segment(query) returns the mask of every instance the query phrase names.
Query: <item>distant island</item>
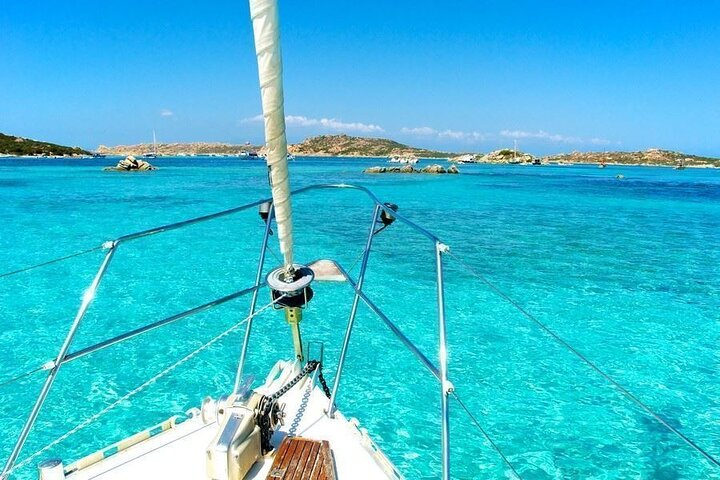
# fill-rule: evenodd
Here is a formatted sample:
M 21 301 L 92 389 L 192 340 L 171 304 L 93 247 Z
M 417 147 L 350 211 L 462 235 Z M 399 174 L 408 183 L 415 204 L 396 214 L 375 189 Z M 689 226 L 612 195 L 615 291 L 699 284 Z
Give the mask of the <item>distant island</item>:
M 444 159 L 459 163 L 542 165 L 550 164 L 563 165 L 577 164 L 626 165 L 720 168 L 720 159 L 660 149 L 652 149 L 634 152 L 574 152 L 543 156 L 537 156 L 524 152 L 507 149 L 496 150 L 488 153 L 460 153 L 439 151 L 414 147 L 388 139 L 360 137 L 339 134 L 314 136 L 288 147 L 289 152 L 297 156 L 384 157 L 411 157 Z M 245 152 L 255 152 L 261 155 L 265 153 L 265 147 L 259 145 L 212 142 L 195 142 L 191 143 L 167 143 L 108 146 L 100 145 L 95 154 L 122 156 L 140 156 L 156 148 L 158 156 L 191 156 L 214 155 L 235 156 Z M 29 156 L 87 156 L 91 153 L 77 147 L 67 147 L 8 135 L 0 134 L 0 155 Z
M 720 159 L 687 154 L 668 150 L 656 149 L 649 149 L 644 151 L 630 152 L 574 152 L 537 157 L 529 153 L 507 149 L 502 149 L 484 154 L 466 154 L 451 157 L 450 160 L 461 163 L 497 164 L 562 165 L 585 164 L 606 165 L 621 165 L 654 166 L 720 168 Z
M 588 164 L 668 166 L 701 167 L 720 167 L 720 159 L 686 154 L 667 150 L 653 149 L 637 152 L 576 152 L 538 157 L 531 154 L 510 149 L 502 149 L 487 153 L 466 153 L 446 152 L 413 147 L 389 139 L 360 137 L 339 134 L 314 136 L 306 139 L 302 142 L 288 146 L 289 152 L 297 156 L 383 157 L 404 156 L 445 159 L 461 163 L 504 164 Z M 246 144 L 210 143 L 196 142 L 194 143 L 163 143 L 157 145 L 158 154 L 175 156 L 192 155 L 237 155 L 244 151 L 248 152 L 255 151 L 262 155 L 265 150 L 263 146 Z M 102 145 L 97 149 L 98 153 L 109 155 L 140 155 L 153 149 L 153 144 L 123 145 L 112 147 Z
M 289 145 L 288 149 L 290 153 L 300 156 L 339 156 L 362 157 L 384 157 L 398 155 L 411 155 L 427 158 L 449 158 L 453 153 L 411 147 L 388 139 L 356 137 L 341 134 L 339 135 L 322 135 L 308 138 L 298 144 Z M 249 152 L 253 151 L 263 154 L 265 150 L 263 145 L 194 142 L 192 143 L 158 143 L 156 147 L 159 155 L 185 156 L 190 155 L 236 155 L 244 151 Z M 133 145 L 122 145 L 111 147 L 100 145 L 96 153 L 107 155 L 141 155 L 146 152 L 153 151 L 153 144 L 144 143 Z
M 0 133 L 0 155 L 19 156 L 76 156 L 91 155 L 89 152 L 78 147 L 68 147 L 46 142 L 42 142 L 22 137 L 13 136 Z
M 289 151 L 295 155 L 318 156 L 343 156 L 366 157 L 412 156 L 426 158 L 448 158 L 457 154 L 413 147 L 389 139 L 357 137 L 340 134 L 342 135 L 322 135 L 309 138 L 298 144 L 290 145 Z
M 95 152 L 102 155 L 125 156 L 140 156 L 148 152 L 153 152 L 155 148 L 158 156 L 233 155 L 238 155 L 242 152 L 260 151 L 264 147 L 247 144 L 239 145 L 235 144 L 216 142 L 193 142 L 191 143 L 158 143 L 154 145 L 151 143 L 145 143 L 129 145 L 108 146 L 100 145 Z
M 713 167 L 720 168 L 720 159 L 693 155 L 673 151 L 658 149 L 649 149 L 644 151 L 632 152 L 575 152 L 543 157 L 543 161 L 558 163 L 582 163 L 616 165 L 637 165 L 656 166 Z

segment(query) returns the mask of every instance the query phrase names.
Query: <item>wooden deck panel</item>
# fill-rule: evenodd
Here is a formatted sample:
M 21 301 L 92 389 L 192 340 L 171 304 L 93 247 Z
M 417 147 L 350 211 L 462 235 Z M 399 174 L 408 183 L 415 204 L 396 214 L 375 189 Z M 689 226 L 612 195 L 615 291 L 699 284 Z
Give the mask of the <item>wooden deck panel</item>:
M 271 468 L 266 480 L 336 480 L 334 461 L 329 442 L 296 437 L 286 437 L 281 443 L 276 454 Z

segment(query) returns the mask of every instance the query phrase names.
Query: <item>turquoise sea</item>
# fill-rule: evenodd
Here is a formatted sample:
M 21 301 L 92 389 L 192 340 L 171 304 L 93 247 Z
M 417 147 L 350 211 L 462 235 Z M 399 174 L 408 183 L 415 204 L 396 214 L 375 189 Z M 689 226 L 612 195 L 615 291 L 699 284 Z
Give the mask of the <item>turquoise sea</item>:
M 293 187 L 338 181 L 369 186 L 382 200 L 398 204 L 403 214 L 436 233 L 459 256 L 716 458 L 720 454 L 720 171 L 634 167 L 590 167 L 463 166 L 458 176 L 368 176 L 361 170 L 382 160 L 298 158 L 290 167 Z M 720 479 L 720 472 L 466 271 L 451 257 L 445 258 L 450 377 L 458 393 L 525 479 Z M 267 196 L 266 170 L 261 160 L 157 158 L 158 171 L 141 174 L 107 173 L 99 167 L 114 160 L 56 160 L 0 159 L 0 271 L 6 272 L 86 249 L 124 234 L 236 206 Z M 73 350 L 252 285 L 263 224 L 254 210 L 126 244 L 119 250 L 74 343 Z M 368 309 L 361 306 L 340 392 L 339 408 L 362 423 L 407 478 L 436 478 L 439 472 L 439 386 L 417 361 Z M 21 459 L 54 439 L 247 315 L 249 298 L 243 298 L 64 366 Z M 98 251 L 32 271 L 0 279 L 0 383 L 53 358 L 103 255 Z M 232 386 L 241 334 L 231 335 L 44 455 L 70 461 L 200 403 L 204 396 L 226 394 Z M 365 290 L 434 361 L 438 356 L 432 243 L 397 222 L 376 237 Z M 297 260 L 332 257 L 349 267 L 356 261 L 370 223 L 371 205 L 359 192 L 320 191 L 295 198 Z M 332 378 L 351 301 L 350 288 L 341 284 L 320 284 L 302 323 L 304 339 L 324 343 L 326 375 Z M 505 465 L 452 400 L 451 431 L 454 478 L 512 478 Z M 0 459 L 6 458 L 44 378 L 42 373 L 0 387 Z M 290 333 L 280 314 L 267 311 L 255 321 L 248 371 L 262 378 L 277 357 L 291 357 Z M 34 467 L 26 467 L 16 477 L 34 478 Z

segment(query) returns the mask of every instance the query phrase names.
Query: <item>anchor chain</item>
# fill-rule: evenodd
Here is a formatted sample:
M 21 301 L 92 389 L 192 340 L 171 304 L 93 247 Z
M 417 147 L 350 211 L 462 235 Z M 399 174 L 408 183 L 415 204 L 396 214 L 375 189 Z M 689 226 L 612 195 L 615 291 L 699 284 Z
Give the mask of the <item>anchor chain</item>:
M 278 406 L 277 401 L 278 400 L 304 378 L 317 369 L 318 373 L 318 379 L 325 395 L 330 398 L 331 392 L 322 373 L 322 363 L 316 360 L 310 360 L 298 374 L 276 392 L 270 395 L 264 395 L 258 405 L 256 417 L 256 423 L 260 427 L 261 435 L 261 447 L 263 454 L 269 452 L 272 448 L 270 440 L 276 428 L 282 421 L 284 407 Z
M 271 400 L 277 400 L 291 389 L 301 380 L 316 369 L 318 369 L 318 378 L 325 394 L 329 399 L 331 393 L 322 373 L 322 364 L 316 360 L 310 360 L 299 374 L 288 382 L 285 386 L 281 387 L 277 392 L 269 396 Z

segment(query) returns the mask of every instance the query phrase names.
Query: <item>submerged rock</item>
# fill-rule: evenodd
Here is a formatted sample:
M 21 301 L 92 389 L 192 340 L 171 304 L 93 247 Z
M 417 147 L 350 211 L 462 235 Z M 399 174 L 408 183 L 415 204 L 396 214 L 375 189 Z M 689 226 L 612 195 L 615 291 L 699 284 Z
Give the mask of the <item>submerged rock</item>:
M 124 159 L 119 161 L 117 165 L 113 167 L 105 167 L 104 170 L 109 171 L 147 171 L 156 170 L 158 168 L 143 160 L 136 159 L 134 156 L 130 155 Z

